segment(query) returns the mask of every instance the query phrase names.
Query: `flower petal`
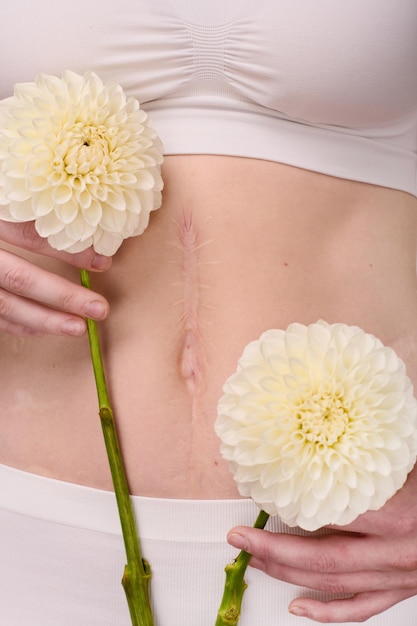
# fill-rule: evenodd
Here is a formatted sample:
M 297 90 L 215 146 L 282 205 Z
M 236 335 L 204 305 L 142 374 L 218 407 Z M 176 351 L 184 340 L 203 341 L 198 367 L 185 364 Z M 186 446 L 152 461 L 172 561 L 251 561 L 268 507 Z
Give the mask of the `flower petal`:
M 50 212 L 48 215 L 41 216 L 36 219 L 35 224 L 36 230 L 41 237 L 48 238 L 52 235 L 56 235 L 62 231 L 64 231 L 65 225 L 56 215 L 54 212 Z
M 266 331 L 259 340 L 248 344 L 239 360 L 237 370 L 224 384 L 224 394 L 219 402 L 215 429 L 222 442 L 221 453 L 229 461 L 241 494 L 252 497 L 257 504 L 272 514 L 278 513 L 287 524 L 301 526 L 307 530 L 314 530 L 325 524 L 347 524 L 364 511 L 379 508 L 402 486 L 417 457 L 417 402 L 403 363 L 391 348 L 384 347 L 378 339 L 356 327 L 339 324 L 330 325 L 321 320 L 306 327 L 300 324 L 291 324 L 286 331 L 274 330 Z
M 79 212 L 79 208 L 77 203 L 74 198 L 70 197 L 67 202 L 63 204 L 57 204 L 55 207 L 55 213 L 57 218 L 65 225 L 69 224 L 76 219 Z M 81 216 L 80 219 L 84 219 Z
M 74 252 L 85 246 L 85 237 L 90 237 L 102 248 L 115 250 L 119 247 L 122 239 L 142 233 L 149 223 L 149 213 L 161 206 L 163 185 L 160 169 L 163 158 L 163 146 L 136 99 L 126 97 L 120 85 L 106 84 L 92 71 L 82 76 L 66 69 L 61 78 L 45 74 L 38 75 L 33 83 L 21 83 L 15 86 L 14 95 L 0 102 L 0 201 L 2 218 L 11 221 L 25 221 L 43 217 L 55 210 L 55 216 L 38 222 L 40 232 L 47 233 L 49 244 Z M 70 240 L 77 234 L 80 238 L 79 243 Z M 61 227 L 56 223 L 62 221 Z

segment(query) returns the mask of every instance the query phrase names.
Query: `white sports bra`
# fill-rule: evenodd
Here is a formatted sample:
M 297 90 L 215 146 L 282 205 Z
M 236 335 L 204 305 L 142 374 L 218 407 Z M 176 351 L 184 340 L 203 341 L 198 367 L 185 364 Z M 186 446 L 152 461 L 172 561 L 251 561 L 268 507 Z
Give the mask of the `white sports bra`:
M 0 57 L 2 61 L 0 97 L 10 96 L 15 82 L 30 81 L 40 72 L 61 74 L 64 69 L 96 71 L 102 78 L 120 83 L 129 95 L 134 95 L 148 112 L 163 141 L 166 154 L 223 154 L 272 160 L 339 177 L 395 188 L 417 196 L 417 0 L 216 0 L 57 0 L 9 0 L 9 6 L 3 7 L 0 28 Z

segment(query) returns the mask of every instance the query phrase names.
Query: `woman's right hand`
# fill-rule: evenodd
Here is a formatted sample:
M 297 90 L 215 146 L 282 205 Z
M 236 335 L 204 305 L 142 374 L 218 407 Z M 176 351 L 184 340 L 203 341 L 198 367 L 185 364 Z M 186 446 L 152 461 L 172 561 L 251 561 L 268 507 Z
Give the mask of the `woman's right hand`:
M 109 309 L 108 302 L 103 296 L 39 267 L 9 251 L 0 249 L 0 332 L 18 335 L 61 335 L 77 337 L 82 336 L 86 331 L 85 316 L 100 321 L 107 316 Z M 8 223 L 0 220 L 0 240 L 34 253 L 64 261 L 76 267 L 92 271 L 103 271 L 111 266 L 111 258 L 99 255 L 91 248 L 76 254 L 56 251 L 42 238 L 36 233 L 33 222 L 21 223 Z

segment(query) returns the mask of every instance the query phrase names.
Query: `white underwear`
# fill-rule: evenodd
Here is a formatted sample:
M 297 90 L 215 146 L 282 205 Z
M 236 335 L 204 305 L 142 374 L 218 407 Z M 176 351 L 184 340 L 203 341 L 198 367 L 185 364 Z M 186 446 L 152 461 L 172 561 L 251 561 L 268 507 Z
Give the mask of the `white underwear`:
M 125 562 L 125 556 L 117 510 L 113 493 L 42 477 L 0 465 L 0 626 L 130 626 L 131 622 L 123 589 L 120 582 Z M 257 515 L 257 508 L 248 500 L 195 501 L 134 497 L 133 501 L 144 556 L 152 566 L 151 590 L 155 617 L 155 626 L 213 626 L 223 590 L 225 565 L 236 557 L 237 551 L 225 542 L 227 530 L 238 524 L 252 525 Z M 289 614 L 287 608 L 290 601 L 301 594 L 324 598 L 322 594 L 304 590 L 268 577 L 262 572 L 249 568 L 245 577 L 248 584 L 243 603 L 243 613 L 238 626 L 295 626 L 305 622 Z M 414 625 L 417 612 L 417 596 L 366 622 L 371 626 Z M 288 532 L 300 532 L 283 526 L 274 517 L 269 523 L 269 530 Z

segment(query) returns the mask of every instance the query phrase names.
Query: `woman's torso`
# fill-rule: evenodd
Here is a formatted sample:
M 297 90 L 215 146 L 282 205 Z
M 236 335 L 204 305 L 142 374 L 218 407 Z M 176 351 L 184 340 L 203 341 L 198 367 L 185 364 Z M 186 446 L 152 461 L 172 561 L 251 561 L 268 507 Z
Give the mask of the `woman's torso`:
M 60 74 L 66 68 L 79 72 L 94 70 L 106 80 L 119 81 L 129 94 L 138 97 L 164 131 L 169 153 L 162 172 L 165 182 L 162 208 L 153 214 L 146 233 L 123 244 L 107 274 L 93 277 L 93 287 L 110 298 L 111 315 L 101 327 L 107 375 L 133 493 L 156 496 L 218 498 L 237 495 L 234 482 L 220 453 L 213 426 L 223 382 L 233 371 L 244 346 L 268 328 L 321 319 L 357 324 L 397 350 L 417 383 L 415 246 L 417 199 L 408 193 L 342 179 L 349 176 L 385 184 L 384 178 L 414 178 L 416 137 L 411 130 L 415 121 L 417 85 L 415 36 L 416 4 L 408 0 L 402 12 L 391 0 L 333 4 L 332 0 L 321 0 L 313 5 L 306 0 L 246 2 L 235 0 L 119 0 L 74 0 L 69 12 L 67 2 L 44 0 L 41 10 L 28 0 L 17 0 L 6 7 L 0 30 L 0 54 L 6 59 L 0 81 L 0 98 L 11 94 L 14 82 L 31 81 L 38 72 Z M 1 335 L 0 462 L 66 480 L 107 488 L 111 486 L 99 423 L 87 338 L 26 338 Z M 33 257 L 36 262 L 78 281 L 78 271 L 53 261 Z M 185 155 L 196 144 L 201 152 L 223 148 L 225 153 L 253 157 Z M 310 163 L 319 170 L 323 163 L 338 178 L 308 171 Z M 324 128 L 333 141 L 320 143 L 317 128 Z M 287 162 L 307 169 L 272 162 L 285 156 Z M 191 123 L 198 133 L 181 131 Z
M 308 323 L 321 319 L 359 325 L 396 349 L 409 368 L 410 375 L 417 384 L 417 304 L 415 275 L 417 202 L 410 194 L 330 177 L 268 162 L 228 157 L 178 156 L 167 158 L 163 170 L 165 186 L 163 207 L 152 215 L 149 229 L 140 237 L 125 241 L 107 274 L 93 276 L 93 287 L 110 299 L 111 311 L 108 320 L 100 325 L 108 380 L 132 491 L 137 494 L 171 497 L 223 498 L 236 496 L 236 488 L 225 462 L 221 458 L 213 425 L 223 382 L 233 372 L 244 346 L 268 328 L 284 328 L 293 321 Z M 1 341 L 0 364 L 2 373 L 0 462 L 30 471 L 103 488 L 111 487 L 101 435 L 87 339 L 2 337 Z M 43 259 L 41 263 L 78 281 L 77 270 Z

